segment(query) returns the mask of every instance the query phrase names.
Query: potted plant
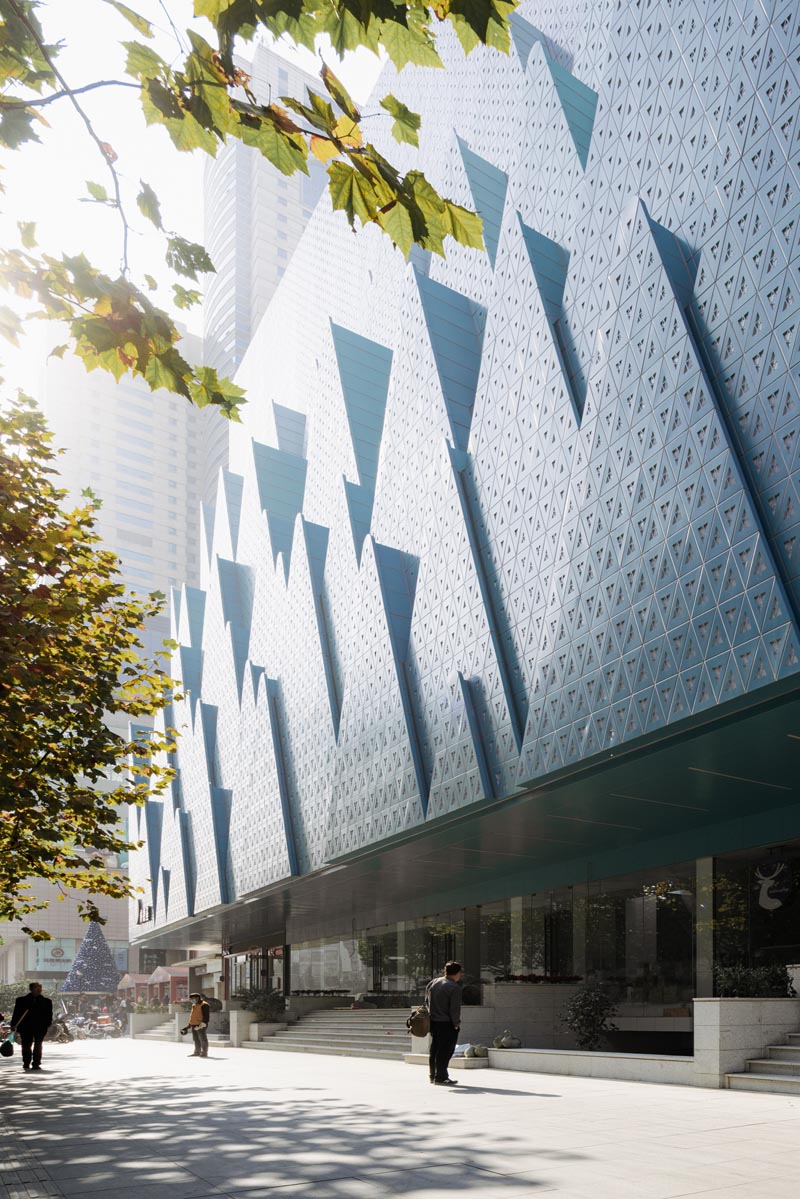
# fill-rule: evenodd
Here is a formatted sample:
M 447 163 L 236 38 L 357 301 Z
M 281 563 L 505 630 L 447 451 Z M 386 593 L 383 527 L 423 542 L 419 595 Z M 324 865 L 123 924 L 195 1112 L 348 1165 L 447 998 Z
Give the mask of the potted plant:
M 756 966 L 749 966 L 739 963 L 732 965 L 716 965 L 714 969 L 715 989 L 717 997 L 724 998 L 793 998 L 796 993 L 787 966 L 781 963 L 764 964 Z
M 605 1034 L 617 1030 L 611 1021 L 617 1010 L 616 1005 L 608 991 L 600 983 L 591 981 L 581 984 L 565 1007 L 562 1017 L 562 1022 L 574 1035 L 581 1049 L 598 1050 Z

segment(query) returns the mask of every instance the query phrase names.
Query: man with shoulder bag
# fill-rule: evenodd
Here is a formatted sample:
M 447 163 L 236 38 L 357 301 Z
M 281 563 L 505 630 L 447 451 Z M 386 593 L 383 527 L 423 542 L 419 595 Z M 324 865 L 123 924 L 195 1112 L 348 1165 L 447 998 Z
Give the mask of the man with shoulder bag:
M 42 985 L 33 981 L 29 986 L 29 993 L 16 998 L 10 1023 L 11 1031 L 17 1033 L 21 1042 L 23 1066 L 24 1071 L 41 1071 L 42 1044 L 52 1021 L 53 1012 L 51 1000 L 42 994 Z
M 444 974 L 431 982 L 426 991 L 426 1005 L 430 1014 L 431 1045 L 429 1059 L 430 1083 L 441 1086 L 457 1086 L 457 1080 L 449 1079 L 448 1066 L 456 1045 L 460 1028 L 462 995 L 461 982 L 463 972 L 461 964 L 455 961 L 448 961 L 445 966 Z

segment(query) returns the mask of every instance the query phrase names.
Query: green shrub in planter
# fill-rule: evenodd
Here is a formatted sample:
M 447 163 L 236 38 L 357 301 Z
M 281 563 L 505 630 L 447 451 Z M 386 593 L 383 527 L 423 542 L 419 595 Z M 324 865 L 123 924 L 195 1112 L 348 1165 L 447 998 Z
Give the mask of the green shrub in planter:
M 616 1004 L 606 989 L 598 982 L 588 982 L 579 986 L 565 1007 L 562 1017 L 562 1022 L 575 1036 L 580 1048 L 592 1050 L 598 1049 L 605 1033 L 617 1030 L 610 1020 L 616 1013 Z
M 726 998 L 734 997 L 743 998 L 781 998 L 794 997 L 796 993 L 787 967 L 781 962 L 750 967 L 740 964 L 729 966 L 714 966 L 715 990 L 717 997 Z
M 272 1023 L 282 1021 L 285 1013 L 285 999 L 282 993 L 263 989 L 244 989 L 237 993 L 234 998 L 243 1002 L 246 1010 L 252 1012 L 259 1022 L 267 1022 Z

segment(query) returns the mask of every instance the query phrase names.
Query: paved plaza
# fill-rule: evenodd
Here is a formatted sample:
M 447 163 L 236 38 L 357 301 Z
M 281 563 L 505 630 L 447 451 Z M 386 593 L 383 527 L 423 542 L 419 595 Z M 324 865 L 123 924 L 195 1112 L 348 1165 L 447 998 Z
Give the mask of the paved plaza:
M 0 1134 L 0 1191 L 4 1199 L 90 1196 L 117 1199 L 207 1199 L 212 1196 L 259 1199 L 368 1199 L 396 1195 L 430 1199 L 447 1191 L 488 1199 L 520 1199 L 547 1194 L 579 1199 L 659 1199 L 690 1195 L 713 1199 L 796 1199 L 800 1101 L 788 1097 L 490 1071 L 462 1075 L 459 1086 L 450 1090 L 430 1088 L 424 1069 L 369 1060 L 217 1049 L 208 1060 L 188 1060 L 186 1046 L 123 1041 L 48 1047 L 47 1073 L 24 1075 L 18 1058 L 0 1064 L 0 1120 L 11 1126 Z

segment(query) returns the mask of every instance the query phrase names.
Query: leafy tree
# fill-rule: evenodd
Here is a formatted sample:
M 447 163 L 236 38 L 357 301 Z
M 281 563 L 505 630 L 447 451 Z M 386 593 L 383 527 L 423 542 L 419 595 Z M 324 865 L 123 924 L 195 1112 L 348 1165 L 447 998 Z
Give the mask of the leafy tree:
M 175 36 L 181 53 L 177 64 L 153 48 L 154 30 L 143 14 L 117 0 L 95 0 L 112 8 L 138 36 L 126 41 L 125 79 L 99 79 L 73 86 L 59 67 L 62 44 L 49 41 L 40 18 L 48 6 L 40 0 L 0 0 L 0 149 L 13 150 L 40 136 L 47 124 L 44 111 L 54 103 L 71 103 L 94 144 L 109 184 L 87 182 L 88 199 L 118 212 L 122 239 L 121 272 L 116 279 L 95 268 L 84 256 L 55 256 L 38 253 L 33 225 L 20 224 L 21 246 L 0 252 L 0 282 L 33 305 L 34 315 L 68 322 L 69 344 L 90 370 L 99 367 L 119 377 L 127 371 L 202 406 L 210 403 L 234 419 L 243 393 L 208 367 L 193 368 L 179 352 L 176 324 L 148 295 L 156 284 L 148 278 L 141 287 L 130 279 L 128 252 L 130 217 L 114 146 L 100 138 L 82 102 L 86 92 L 126 86 L 135 92 L 148 124 L 164 126 L 178 152 L 201 150 L 213 156 L 231 137 L 257 149 L 283 174 L 308 173 L 309 154 L 326 164 L 332 205 L 345 213 L 351 226 L 376 224 L 406 256 L 414 244 L 443 256 L 447 237 L 475 249 L 483 246 L 480 217 L 440 195 L 419 170 L 399 171 L 364 136 L 361 111 L 326 63 L 319 74 L 328 99 L 310 93 L 304 103 L 284 96 L 279 103 L 253 93 L 250 78 L 234 62 L 237 43 L 250 41 L 260 29 L 313 50 L 320 36 L 327 36 L 338 56 L 358 47 L 385 53 L 399 71 L 407 64 L 442 68 L 435 41 L 436 26 L 447 23 L 454 29 L 466 53 L 481 44 L 509 51 L 509 18 L 518 0 L 253 0 L 194 0 L 195 16 L 206 19 L 208 39 L 193 28 Z M 157 192 L 143 180 L 136 198 L 139 213 L 164 234 L 167 264 L 179 275 L 192 281 L 214 268 L 203 248 L 164 228 Z M 391 118 L 396 141 L 418 146 L 420 117 L 391 94 L 379 101 Z M 20 332 L 19 318 L 6 307 L 0 310 L 0 331 L 14 341 Z M 173 289 L 177 307 L 189 307 L 200 299 L 199 292 L 178 282 Z
M 148 732 L 127 741 L 108 728 L 108 715 L 132 720 L 153 715 L 167 706 L 171 683 L 157 661 L 144 659 L 139 638 L 144 622 L 160 610 L 163 596 L 137 597 L 126 592 L 115 554 L 101 547 L 94 523 L 95 501 L 90 497 L 75 511 L 62 510 L 66 493 L 53 484 L 55 457 L 44 421 L 31 400 L 23 397 L 0 409 L 0 792 L 0 919 L 22 918 L 47 905 L 32 896 L 30 879 L 45 879 L 59 888 L 88 891 L 78 906 L 83 917 L 103 923 L 91 895 L 130 896 L 133 888 L 109 858 L 135 847 L 121 833 L 119 818 L 121 804 L 144 802 L 148 792 L 158 794 L 172 774 L 150 756 L 174 749 L 171 738 Z M 38 940 L 50 939 L 46 933 L 26 928 Z

